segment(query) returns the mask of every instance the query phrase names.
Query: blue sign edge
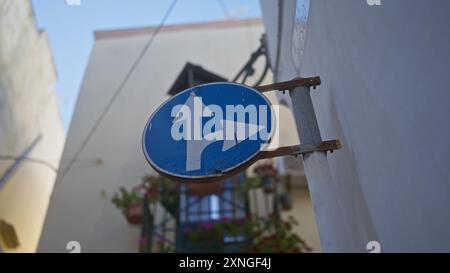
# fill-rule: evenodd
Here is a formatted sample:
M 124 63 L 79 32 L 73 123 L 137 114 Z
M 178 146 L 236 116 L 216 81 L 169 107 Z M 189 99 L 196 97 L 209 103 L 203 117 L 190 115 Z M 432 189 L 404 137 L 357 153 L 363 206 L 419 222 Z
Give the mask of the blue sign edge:
M 143 131 L 141 143 L 143 151 L 145 158 L 152 168 L 160 174 L 175 179 L 182 181 L 185 180 L 189 180 L 193 181 L 198 180 L 212 180 L 214 181 L 226 176 L 227 174 L 231 173 L 240 167 L 248 163 L 252 160 L 265 148 L 269 145 L 272 139 L 276 127 L 276 118 L 273 113 L 272 104 L 266 96 L 259 91 L 252 87 L 243 84 L 230 82 L 214 82 L 200 85 L 184 90 L 173 96 L 164 101 L 151 115 L 148 119 Z M 260 149 L 250 156 L 244 161 L 239 164 L 222 171 L 220 173 L 204 176 L 189 176 L 176 174 L 163 170 L 154 163 L 150 158 L 147 152 L 145 145 L 145 139 L 148 127 L 157 112 L 162 108 L 170 101 L 186 92 L 195 90 L 197 88 L 210 85 L 218 85 L 221 84 L 237 85 L 246 88 L 256 93 L 264 99 L 269 106 L 272 120 L 272 128 L 270 137 L 268 139 Z

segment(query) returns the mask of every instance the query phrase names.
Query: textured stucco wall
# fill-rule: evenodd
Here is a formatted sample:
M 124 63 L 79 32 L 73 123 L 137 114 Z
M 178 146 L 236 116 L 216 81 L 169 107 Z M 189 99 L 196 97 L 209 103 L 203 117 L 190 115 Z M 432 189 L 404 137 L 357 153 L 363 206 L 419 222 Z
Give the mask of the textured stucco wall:
M 45 160 L 57 169 L 65 138 L 59 115 L 54 87 L 56 76 L 51 53 L 46 34 L 37 30 L 30 1 L 2 0 L 0 4 L 0 156 L 19 156 L 33 141 L 39 134 L 43 137 L 29 156 L 35 158 Z M 8 251 L 32 252 L 36 249 L 46 212 L 51 191 L 56 174 L 53 170 L 43 165 L 23 162 L 11 178 L 4 184 L 0 186 L 0 217 L 13 225 L 19 238 L 20 247 L 14 250 L 4 249 Z M 0 178 L 13 162 L 1 160 L 0 165 Z
M 408 0 L 382 1 L 382 6 L 369 6 L 364 0 L 344 0 L 340 1 L 312 0 L 308 24 L 304 54 L 300 69 L 300 76 L 321 75 L 323 83 L 312 95 L 313 101 L 323 138 L 340 138 L 345 148 L 328 157 L 333 179 L 330 183 L 339 199 L 341 219 L 336 225 L 344 226 L 345 230 L 335 241 L 335 249 L 342 251 L 364 251 L 368 240 L 379 240 L 383 251 L 450 251 L 450 168 L 450 147 L 446 141 L 450 136 L 449 110 L 450 100 L 450 79 L 447 74 L 450 68 L 450 36 L 444 32 L 450 25 L 450 2 L 443 0 Z M 287 80 L 299 74 L 295 68 L 294 59 L 300 57 L 291 51 L 296 1 L 284 1 L 279 80 Z M 278 38 L 276 15 L 277 2 L 261 1 L 269 38 L 275 52 Z M 316 210 L 327 197 L 319 194 L 311 197 Z M 319 230 L 324 223 L 318 222 Z

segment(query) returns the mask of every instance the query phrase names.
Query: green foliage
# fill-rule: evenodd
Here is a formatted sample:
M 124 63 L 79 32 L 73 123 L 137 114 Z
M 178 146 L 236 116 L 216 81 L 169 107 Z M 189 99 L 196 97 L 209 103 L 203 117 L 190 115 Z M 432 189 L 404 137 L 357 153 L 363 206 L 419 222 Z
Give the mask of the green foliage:
M 250 235 L 252 243 L 249 247 L 249 252 L 256 253 L 289 253 L 308 252 L 312 250 L 293 230 L 293 226 L 298 224 L 293 217 L 290 217 L 286 220 L 279 219 L 278 217 L 271 217 L 261 225 L 255 222 L 254 221 Z
M 187 228 L 184 232 L 186 237 L 189 241 L 195 242 L 216 241 L 221 241 L 225 235 L 230 236 L 238 236 L 244 234 L 244 228 L 245 220 L 232 220 L 225 218 L 221 220 L 213 220 L 208 222 L 204 222 L 200 224 L 197 228 L 191 229 Z
M 234 191 L 239 194 L 244 194 L 248 192 L 250 190 L 261 186 L 262 181 L 261 177 L 258 176 L 254 177 L 247 177 L 243 183 L 241 183 L 234 188 Z
M 126 214 L 128 210 L 132 207 L 133 207 L 142 203 L 142 197 L 139 193 L 139 192 L 134 190 L 129 192 L 123 187 L 121 187 L 118 192 L 114 194 L 113 199 L 112 197 L 111 202 L 125 214 Z
M 211 221 L 200 224 L 200 226 L 194 229 L 186 229 L 184 233 L 187 239 L 192 242 L 210 242 L 215 241 L 221 244 L 225 235 L 230 236 L 238 236 L 243 235 L 248 239 L 248 243 L 247 247 L 244 251 L 252 253 L 291 253 L 308 252 L 312 250 L 293 230 L 293 226 L 298 224 L 293 217 L 289 217 L 286 221 L 274 216 L 267 219 L 250 218 L 238 220 L 230 220 L 226 219 Z
M 177 184 L 170 180 L 162 177 L 147 176 L 143 178 L 143 185 L 147 190 L 148 197 L 150 203 L 160 202 L 162 206 L 163 206 L 174 216 L 178 205 L 179 195 L 179 189 Z

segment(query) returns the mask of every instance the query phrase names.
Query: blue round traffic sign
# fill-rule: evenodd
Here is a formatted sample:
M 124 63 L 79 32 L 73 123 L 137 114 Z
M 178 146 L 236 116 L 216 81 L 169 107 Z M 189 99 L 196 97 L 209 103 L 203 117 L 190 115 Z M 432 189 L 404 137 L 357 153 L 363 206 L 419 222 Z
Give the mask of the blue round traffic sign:
M 222 178 L 254 159 L 258 154 L 269 142 L 272 136 L 274 119 L 272 108 L 270 103 L 266 97 L 256 90 L 244 85 L 232 83 L 210 83 L 185 90 L 172 97 L 160 106 L 151 116 L 145 127 L 143 135 L 143 149 L 147 160 L 154 169 L 161 174 L 177 180 L 186 182 L 197 181 L 210 181 Z

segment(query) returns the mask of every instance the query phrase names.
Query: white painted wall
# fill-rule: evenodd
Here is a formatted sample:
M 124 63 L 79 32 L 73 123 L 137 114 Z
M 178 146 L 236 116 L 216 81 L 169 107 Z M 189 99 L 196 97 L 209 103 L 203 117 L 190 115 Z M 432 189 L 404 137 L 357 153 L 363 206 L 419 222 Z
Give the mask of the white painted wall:
M 342 218 L 335 225 L 346 226 L 345 231 L 335 238 L 336 249 L 340 251 L 366 251 L 366 243 L 371 240 L 379 240 L 383 251 L 393 252 L 402 251 L 448 252 L 450 248 L 450 169 L 450 146 L 446 141 L 450 136 L 450 125 L 448 121 L 450 100 L 450 79 L 447 74 L 450 68 L 450 37 L 445 31 L 450 25 L 450 2 L 443 0 L 420 1 L 416 0 L 382 1 L 382 6 L 369 6 L 364 0 L 344 0 L 340 1 L 312 0 L 306 37 L 305 50 L 300 72 L 301 76 L 321 75 L 323 84 L 312 95 L 323 139 L 340 138 L 345 148 L 328 157 L 333 179 L 329 184 L 337 189 L 334 193 L 340 201 Z M 279 80 L 286 80 L 298 75 L 293 60 L 300 57 L 291 53 L 292 34 L 295 12 L 295 0 L 284 1 Z M 276 52 L 277 30 L 277 1 L 261 1 L 272 52 Z M 311 197 L 316 210 L 321 208 L 321 201 L 329 196 L 319 194 Z M 324 223 L 318 221 L 319 231 Z
M 294 198 L 293 199 L 292 210 L 284 212 L 282 214 L 285 219 L 290 216 L 294 217 L 298 221 L 298 225 L 293 226 L 293 230 L 301 237 L 312 250 L 312 252 L 316 253 L 321 252 L 321 244 L 316 223 L 316 219 L 314 213 L 314 209 L 312 204 L 310 194 L 307 186 L 297 185 L 292 187 L 291 194 Z M 307 178 L 302 178 L 305 180 Z
M 249 28 L 244 27 L 214 31 L 207 29 L 161 32 L 139 67 L 135 72 L 120 96 L 86 148 L 60 185 L 56 187 L 48 215 L 44 232 L 40 245 L 40 251 L 64 252 L 67 241 L 77 240 L 81 243 L 82 251 L 93 252 L 136 252 L 139 229 L 128 225 L 118 210 L 108 200 L 120 186 L 130 187 L 139 184 L 142 176 L 153 172 L 142 155 L 141 138 L 144 126 L 149 116 L 167 97 L 166 93 L 187 61 L 203 65 L 208 69 L 229 77 L 237 71 L 250 54 L 258 45 L 257 40 L 262 30 L 261 26 Z M 71 158 L 122 79 L 140 50 L 149 38 L 148 34 L 97 40 L 92 51 L 70 130 L 64 157 Z M 101 196 L 102 189 L 107 193 L 107 199 Z M 96 163 L 97 159 L 102 159 L 102 164 Z M 232 58 L 237 62 L 230 62 Z
M 58 110 L 54 85 L 56 80 L 56 75 L 51 52 L 45 32 L 37 31 L 30 1 L 2 0 L 0 4 L 0 156 L 19 156 L 33 141 L 41 133 L 42 139 L 29 156 L 46 161 L 54 167 L 58 167 L 65 137 Z M 8 249 L 3 245 L 4 252 L 32 252 L 36 250 L 41 232 L 56 174 L 53 170 L 43 165 L 23 161 L 12 177 L 4 184 L 0 186 L 0 218 L 13 225 L 16 231 L 20 245 L 18 249 Z M 0 160 L 0 178 L 14 161 Z

